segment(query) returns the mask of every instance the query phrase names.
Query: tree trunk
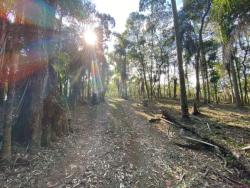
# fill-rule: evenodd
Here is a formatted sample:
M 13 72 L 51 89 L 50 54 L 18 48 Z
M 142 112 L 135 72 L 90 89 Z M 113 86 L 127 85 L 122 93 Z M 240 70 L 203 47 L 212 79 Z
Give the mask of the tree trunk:
M 204 61 L 205 57 L 203 46 L 203 39 L 202 35 L 204 27 L 205 21 L 206 18 L 211 8 L 211 0 L 208 0 L 207 3 L 207 8 L 201 19 L 201 25 L 199 31 L 199 37 L 197 53 L 195 60 L 196 59 L 195 69 L 196 75 L 196 93 L 194 105 L 193 114 L 199 114 L 198 107 L 199 107 L 200 99 L 200 82 L 199 77 L 200 71 L 200 67 L 201 65 L 203 70 L 203 66 L 202 62 Z M 206 94 L 204 86 L 204 79 L 203 80 L 203 85 L 204 97 Z M 203 73 L 202 75 L 203 79 L 204 77 Z M 204 98 L 206 98 L 205 96 Z
M 56 53 L 56 49 L 55 45 L 49 44 L 48 45 L 47 40 L 44 40 L 47 35 L 47 31 L 41 31 L 38 27 L 37 32 L 37 39 L 44 41 L 40 45 L 35 48 L 41 52 L 41 56 L 39 57 L 38 62 L 32 62 L 35 63 L 39 63 L 44 64 L 40 70 L 34 74 L 31 78 L 31 82 L 30 86 L 32 91 L 31 98 L 31 108 L 30 106 L 31 113 L 31 117 L 28 123 L 28 127 L 30 128 L 31 132 L 30 144 L 31 150 L 41 146 L 42 128 L 43 108 L 44 100 L 47 94 L 47 86 L 49 77 L 49 73 L 48 66 L 49 62 L 53 60 L 52 55 Z M 36 16 L 41 24 L 46 23 L 49 28 L 54 29 L 55 23 L 55 9 L 57 1 L 51 0 L 47 0 L 50 7 L 55 7 L 47 11 L 46 7 L 42 9 L 42 12 L 38 12 Z M 53 32 L 51 36 L 53 38 Z
M 229 78 L 231 90 L 231 103 L 234 104 L 235 98 L 235 96 L 233 88 L 233 83 L 231 74 L 230 65 L 228 64 L 224 65 L 226 66 L 226 68 Z
M 198 105 L 200 102 L 200 75 L 199 77 L 200 70 L 199 72 L 200 66 L 199 61 L 197 56 L 199 55 L 197 53 L 195 60 L 196 60 L 195 67 L 196 82 L 196 89 L 195 100 L 197 103 Z
M 0 84 L 0 107 L 4 104 L 5 92 L 4 86 L 4 82 L 3 82 L 1 83 Z
M 188 97 L 191 95 L 189 82 L 188 75 L 188 68 L 189 60 L 187 60 L 187 62 L 185 64 L 185 78 L 187 85 L 186 83 L 188 92 Z
M 208 69 L 207 67 L 206 69 L 206 82 L 207 86 L 206 84 L 207 88 L 208 99 L 208 103 L 211 103 L 211 94 L 210 89 L 209 78 Z M 207 64 L 206 62 L 206 68 L 207 66 Z
M 242 105 L 244 102 L 243 91 L 241 82 L 240 69 L 240 65 L 238 60 L 235 56 L 234 58 L 236 66 L 236 71 L 239 84 L 239 88 L 240 96 L 242 101 Z
M 219 103 L 218 98 L 218 90 L 217 83 L 214 83 L 214 87 L 215 99 L 217 105 Z
M 185 79 L 183 67 L 182 52 L 181 42 L 180 38 L 179 26 L 177 10 L 176 6 L 176 2 L 175 0 L 171 0 L 172 7 L 174 20 L 174 24 L 176 41 L 177 50 L 178 68 L 179 72 L 180 88 L 180 98 L 181 104 L 182 118 L 186 119 L 189 118 L 188 105 L 186 91 L 185 83 Z
M 243 67 L 245 68 L 243 68 L 244 82 L 244 100 L 246 104 L 249 102 L 248 93 L 248 84 L 247 73 L 246 69 L 247 70 L 245 63 Z
M 204 104 L 207 104 L 208 103 L 207 94 L 207 88 L 205 78 L 204 66 L 201 62 L 202 68 L 202 82 L 203 92 L 203 96 Z
M 15 90 L 15 81 L 8 83 L 8 92 L 7 94 L 8 98 L 6 104 L 4 118 L 3 135 L 3 139 L 2 154 L 1 156 L 2 160 L 11 161 L 11 146 L 12 134 L 11 136 L 12 131 L 12 127 L 14 119 L 14 108 Z
M 90 79 L 90 70 L 88 70 L 87 81 L 87 96 L 88 100 L 89 100 L 91 96 L 91 92 Z
M 171 98 L 171 86 L 170 73 L 170 66 L 168 62 L 167 70 L 167 74 L 168 86 L 168 97 Z
M 159 79 L 158 84 L 157 94 L 158 100 L 161 96 L 161 82 L 160 84 L 161 78 L 161 67 L 163 63 L 159 66 L 158 73 L 159 71 L 158 78 Z
M 11 160 L 11 148 L 12 132 L 12 128 L 14 121 L 15 114 L 14 103 L 15 98 L 16 94 L 16 81 L 15 76 L 17 69 L 19 58 L 19 54 L 13 49 L 16 49 L 18 45 L 17 42 L 17 36 L 14 36 L 13 41 L 10 41 L 10 48 L 9 46 L 10 51 L 8 55 L 6 55 L 6 59 L 3 60 L 8 64 L 10 71 L 8 77 L 8 83 L 7 100 L 5 104 L 4 109 L 5 113 L 4 113 L 3 134 L 3 142 L 1 158 L 4 160 L 9 161 Z
M 249 100 L 248 95 L 248 86 L 247 71 L 247 67 L 245 63 L 246 59 L 247 59 L 247 55 L 249 50 L 248 51 L 249 47 L 248 45 L 247 50 L 245 50 L 244 58 L 242 62 L 241 63 L 243 68 L 244 84 L 244 103 L 247 104 L 248 104 L 249 101 L 247 100 Z M 242 99 L 243 101 L 243 98 Z
M 176 99 L 177 97 L 177 79 L 175 76 L 173 79 L 174 85 L 174 89 L 173 87 L 174 92 L 173 95 L 173 99 Z
M 0 47 L 1 45 L 0 52 L 0 74 L 2 74 L 0 77 L 0 105 L 1 107 L 4 103 L 5 93 L 5 76 L 3 76 L 3 74 L 6 74 L 5 65 L 6 63 L 4 62 L 5 60 L 6 47 L 7 37 L 7 23 L 5 19 L 1 19 L 0 21 L 0 25 L 2 28 L 0 34 L 1 38 L 0 39 Z
M 127 92 L 127 76 L 126 72 L 127 73 L 126 58 L 125 56 L 124 61 L 122 61 L 121 70 L 121 77 L 122 87 L 122 91 L 121 95 L 122 93 L 122 98 L 124 99 L 128 99 Z
M 147 82 L 146 73 L 144 59 L 143 57 L 140 57 L 140 63 L 142 67 L 143 74 L 144 84 L 146 88 L 147 96 L 148 99 L 150 99 L 150 94 L 149 87 Z
M 230 64 L 230 70 L 232 77 L 233 88 L 235 96 L 235 98 L 236 106 L 238 107 L 242 106 L 242 102 L 240 96 L 238 84 L 237 78 L 237 74 L 235 69 L 235 65 L 234 64 L 232 54 L 231 57 L 229 61 L 231 62 L 229 62 Z

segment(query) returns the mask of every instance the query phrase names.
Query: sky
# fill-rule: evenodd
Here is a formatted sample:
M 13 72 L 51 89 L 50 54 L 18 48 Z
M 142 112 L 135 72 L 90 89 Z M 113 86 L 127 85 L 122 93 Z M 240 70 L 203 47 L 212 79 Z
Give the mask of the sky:
M 101 12 L 103 13 L 107 13 L 114 17 L 116 21 L 116 25 L 114 29 L 117 32 L 123 32 L 125 29 L 126 20 L 131 12 L 138 11 L 139 9 L 139 0 L 93 0 L 94 4 L 96 4 L 96 9 Z M 177 0 L 177 6 L 179 7 L 181 4 L 182 0 Z
M 139 7 L 139 0 L 93 0 L 93 1 L 96 5 L 97 10 L 104 13 L 108 13 L 113 17 L 114 17 L 116 21 L 116 25 L 114 29 L 117 32 L 121 32 L 125 30 L 125 27 L 126 21 L 128 17 L 131 12 L 138 11 Z

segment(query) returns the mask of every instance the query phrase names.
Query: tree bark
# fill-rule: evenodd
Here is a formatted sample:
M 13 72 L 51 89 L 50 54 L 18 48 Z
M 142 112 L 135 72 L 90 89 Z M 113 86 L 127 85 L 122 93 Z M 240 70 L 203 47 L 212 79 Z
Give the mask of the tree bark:
M 177 97 L 177 78 L 175 77 L 173 78 L 174 86 L 173 91 L 174 89 L 173 95 L 173 99 L 176 99 Z
M 200 66 L 198 58 L 198 53 L 195 58 L 196 63 L 195 64 L 195 68 L 196 82 L 196 91 L 195 100 L 197 103 L 198 105 L 200 102 L 200 79 L 199 75 L 200 71 L 199 72 L 200 67 L 199 69 Z
M 126 54 L 123 62 L 122 60 L 121 71 L 121 77 L 122 87 L 122 91 L 121 95 L 122 93 L 122 98 L 124 99 L 128 99 L 127 92 L 127 73 L 126 58 Z
M 7 36 L 7 23 L 5 19 L 1 20 L 0 21 L 0 25 L 2 28 L 0 34 L 1 35 L 0 42 L 1 49 L 0 52 L 0 73 L 2 74 L 6 72 L 4 69 L 5 65 L 5 55 Z M 1 107 L 4 103 L 5 91 L 5 79 L 3 75 L 1 76 L 0 77 L 0 105 Z
M 228 65 L 227 69 L 230 77 L 230 73 L 232 77 L 232 89 L 231 87 L 233 94 L 234 92 L 235 103 L 236 107 L 240 107 L 243 105 L 242 100 L 240 96 L 239 85 L 238 85 L 237 72 L 236 70 L 234 61 L 235 51 L 233 48 L 234 38 L 232 37 L 230 37 L 230 40 L 226 42 L 223 46 L 223 60 L 225 65 Z
M 197 54 L 195 59 L 196 63 L 195 66 L 196 70 L 196 93 L 194 105 L 193 114 L 197 114 L 199 113 L 198 108 L 200 101 L 200 83 L 199 78 L 200 70 L 200 66 L 202 66 L 202 70 L 204 70 L 203 65 L 203 64 L 205 57 L 203 46 L 203 39 L 202 35 L 204 27 L 205 21 L 206 18 L 211 8 L 211 0 L 208 0 L 207 4 L 208 2 L 207 8 L 204 14 L 201 19 L 201 26 L 199 30 L 199 34 Z M 204 82 L 203 83 L 203 85 L 204 97 L 206 101 L 206 88 L 207 86 L 204 87 Z M 202 72 L 203 81 L 204 81 L 204 75 Z
M 38 62 L 32 62 L 35 63 L 40 63 L 43 65 L 41 69 L 32 76 L 30 86 L 32 91 L 31 98 L 31 117 L 29 121 L 28 126 L 30 128 L 31 132 L 30 144 L 31 150 L 41 146 L 42 127 L 43 109 L 44 100 L 47 93 L 47 87 L 49 75 L 48 64 L 53 59 L 51 54 L 54 54 L 56 51 L 55 45 L 49 44 L 48 45 L 47 40 L 44 40 L 47 35 L 47 31 L 41 31 L 38 27 L 37 32 L 37 39 L 39 40 L 43 39 L 43 42 L 38 46 L 36 50 L 41 50 L 41 56 L 39 57 Z M 39 21 L 42 23 L 47 23 L 45 24 L 53 30 L 55 26 L 55 9 L 48 10 L 45 8 L 43 8 L 41 13 L 36 14 L 37 18 L 41 17 Z M 47 1 L 50 6 L 55 8 L 57 5 L 57 1 L 53 0 L 49 0 Z M 50 11 L 49 13 L 48 15 L 48 11 Z M 52 35 L 53 38 L 53 32 Z
M 242 101 L 242 105 L 244 102 L 243 91 L 241 82 L 240 69 L 240 65 L 238 60 L 235 56 L 234 58 L 236 66 L 236 72 L 239 84 L 239 88 L 240 96 Z
M 12 50 L 17 47 L 17 38 L 15 35 L 11 42 L 10 40 L 10 45 L 9 49 L 11 49 L 8 55 L 6 55 L 6 59 L 4 59 L 8 65 L 10 69 L 10 71 L 8 77 L 8 83 L 7 100 L 4 107 L 4 112 L 5 110 L 4 116 L 3 137 L 3 144 L 1 157 L 2 159 L 7 161 L 11 161 L 11 152 L 12 128 L 14 121 L 15 114 L 14 103 L 15 98 L 16 94 L 16 83 L 15 76 L 17 69 L 19 59 L 19 55 L 16 51 Z
M 181 104 L 182 118 L 186 119 L 189 118 L 188 105 L 186 92 L 185 79 L 183 67 L 182 53 L 181 40 L 179 29 L 178 15 L 177 13 L 176 2 L 175 0 L 171 0 L 173 14 L 175 31 L 176 42 L 177 50 L 178 68 L 179 72 L 180 88 L 180 98 Z
M 235 68 L 235 63 L 234 65 L 232 54 L 231 55 L 229 59 L 230 70 L 232 77 L 233 91 L 234 89 L 235 98 L 236 106 L 238 107 L 242 106 L 242 102 L 240 96 L 238 84 L 237 75 Z
M 247 68 L 245 64 L 243 64 L 243 68 L 244 82 L 244 100 L 247 105 L 249 103 L 248 90 L 248 85 L 247 72 Z

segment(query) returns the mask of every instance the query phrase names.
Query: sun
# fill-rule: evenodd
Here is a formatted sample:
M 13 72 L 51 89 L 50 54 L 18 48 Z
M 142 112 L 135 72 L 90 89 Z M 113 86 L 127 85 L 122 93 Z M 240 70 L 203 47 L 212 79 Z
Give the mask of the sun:
M 94 31 L 90 30 L 86 30 L 88 31 L 85 31 L 84 36 L 84 38 L 86 42 L 87 43 L 91 45 L 92 45 L 96 44 L 97 38 L 97 37 Z

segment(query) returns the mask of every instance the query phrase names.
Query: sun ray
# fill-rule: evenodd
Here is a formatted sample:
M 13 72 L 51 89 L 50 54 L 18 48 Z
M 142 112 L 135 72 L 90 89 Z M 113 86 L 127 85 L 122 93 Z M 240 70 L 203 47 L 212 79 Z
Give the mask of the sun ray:
M 90 30 L 86 30 L 88 31 L 85 31 L 84 36 L 84 38 L 87 44 L 94 45 L 96 44 L 97 38 L 97 37 L 94 31 Z

